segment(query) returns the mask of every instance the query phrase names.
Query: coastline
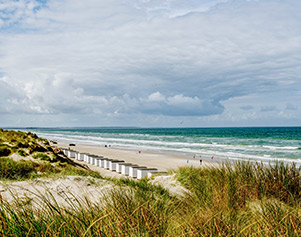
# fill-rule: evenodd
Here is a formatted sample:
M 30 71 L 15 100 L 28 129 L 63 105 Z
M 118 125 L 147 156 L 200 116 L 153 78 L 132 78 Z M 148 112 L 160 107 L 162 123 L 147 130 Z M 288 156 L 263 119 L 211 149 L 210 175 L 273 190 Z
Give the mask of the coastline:
M 190 158 L 182 157 L 164 153 L 154 153 L 141 151 L 140 153 L 137 151 L 122 149 L 118 148 L 90 145 L 76 143 L 76 146 L 72 146 L 70 148 L 76 151 L 84 153 L 89 153 L 106 157 L 112 159 L 124 160 L 126 162 L 132 163 L 143 166 L 146 166 L 150 168 L 157 168 L 159 172 L 167 172 L 171 170 L 176 170 L 180 167 L 202 167 L 219 166 L 219 163 L 215 162 L 205 161 L 203 159 L 200 165 L 200 158 Z M 56 146 L 62 148 L 69 148 L 69 144 L 58 140 Z

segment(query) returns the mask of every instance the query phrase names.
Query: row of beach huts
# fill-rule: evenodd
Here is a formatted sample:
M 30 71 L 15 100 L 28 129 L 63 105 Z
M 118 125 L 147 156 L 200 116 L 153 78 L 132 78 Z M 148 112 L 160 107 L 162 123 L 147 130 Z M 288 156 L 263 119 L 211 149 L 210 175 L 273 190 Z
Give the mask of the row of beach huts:
M 158 170 L 155 168 L 148 168 L 145 166 L 140 166 L 136 164 L 128 163 L 122 160 L 117 160 L 113 159 L 105 158 L 102 156 L 95 155 L 86 153 L 81 153 L 74 150 L 62 148 L 62 150 L 67 157 L 72 158 L 73 158 L 78 161 L 82 161 L 88 164 L 94 165 L 111 171 L 120 173 L 120 174 L 134 178 L 141 179 L 145 177 L 146 177 L 150 178 L 154 173 L 158 173 Z

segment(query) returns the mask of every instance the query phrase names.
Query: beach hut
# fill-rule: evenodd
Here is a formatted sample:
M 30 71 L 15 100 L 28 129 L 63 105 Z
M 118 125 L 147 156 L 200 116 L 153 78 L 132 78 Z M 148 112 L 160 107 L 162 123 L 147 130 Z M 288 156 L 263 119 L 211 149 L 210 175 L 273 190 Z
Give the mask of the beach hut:
M 89 164 L 94 165 L 95 165 L 95 160 L 96 156 L 93 155 L 89 155 Z
M 109 169 L 111 161 L 114 161 L 111 159 L 106 159 L 104 162 L 104 167 L 105 169 Z
M 124 161 L 122 160 L 112 160 L 109 165 L 109 170 L 114 171 L 116 171 L 117 165 L 117 164 L 124 163 Z
M 121 174 L 124 175 L 129 175 L 129 168 L 133 166 L 137 166 L 139 165 L 128 163 L 123 163 L 125 164 L 120 164 L 121 168 Z
M 90 154 L 86 153 L 84 156 L 84 162 L 89 163 L 90 161 Z
M 78 158 L 77 156 L 78 159 L 76 160 L 83 161 L 84 159 L 84 155 L 86 154 L 82 153 L 78 153 Z
M 129 176 L 133 178 L 136 178 L 137 176 L 137 170 L 143 168 L 148 168 L 145 166 L 133 166 L 129 167 Z
M 141 179 L 149 175 L 147 174 L 149 173 L 155 173 L 159 171 L 155 168 L 138 168 L 137 171 L 137 179 Z
M 100 159 L 100 165 L 98 165 L 102 168 L 106 167 L 105 166 L 105 161 L 109 159 L 108 158 L 104 158 L 104 157 Z
M 101 159 L 103 159 L 103 156 L 95 156 L 95 164 L 93 165 L 97 166 L 101 166 Z
M 67 156 L 70 158 L 75 158 L 75 151 L 71 150 L 68 150 L 68 152 Z
M 63 151 L 64 155 L 66 155 L 67 157 L 68 151 L 67 153 L 68 150 L 64 148 L 60 149 Z
M 116 163 L 116 172 L 121 173 L 122 171 L 122 165 L 132 165 L 132 163 L 127 163 L 121 162 L 123 163 Z

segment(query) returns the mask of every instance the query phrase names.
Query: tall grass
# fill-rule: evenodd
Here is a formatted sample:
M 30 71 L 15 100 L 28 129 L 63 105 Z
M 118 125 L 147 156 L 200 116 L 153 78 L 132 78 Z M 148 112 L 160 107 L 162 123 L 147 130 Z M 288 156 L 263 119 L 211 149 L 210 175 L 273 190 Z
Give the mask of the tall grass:
M 145 180 L 135 181 L 127 179 L 111 180 L 117 187 L 110 192 L 105 194 L 97 203 L 92 203 L 84 197 L 74 197 L 68 199 L 69 206 L 61 206 L 51 199 L 51 195 L 38 195 L 37 201 L 43 208 L 36 210 L 29 204 L 16 197 L 15 203 L 8 203 L 3 200 L 0 205 L 0 234 L 4 236 L 301 236 L 300 179 L 300 168 L 279 163 L 274 166 L 265 167 L 248 163 L 238 163 L 234 166 L 226 165 L 220 168 L 181 168 L 176 174 L 177 179 L 190 191 L 184 198 L 178 198 L 170 195 L 167 190 L 151 184 Z
M 220 235 L 224 236 L 233 235 L 284 235 L 297 236 L 301 234 L 301 226 L 300 189 L 301 181 L 300 168 L 296 168 L 295 165 L 287 165 L 278 162 L 265 168 L 262 164 L 253 165 L 249 163 L 239 162 L 234 165 L 225 164 L 220 168 L 207 168 L 203 169 L 187 168 L 180 168 L 177 174 L 178 179 L 185 187 L 189 189 L 191 194 L 187 196 L 182 208 L 179 209 L 179 222 L 184 224 L 185 228 L 180 231 L 180 235 L 185 233 L 203 235 Z
M 68 196 L 69 206 L 60 206 L 50 193 L 42 195 L 37 195 L 35 202 L 39 204 L 42 208 L 38 210 L 32 208 L 32 205 L 26 204 L 16 196 L 14 203 L 9 203 L 2 200 L 0 207 L 0 232 L 2 236 L 147 236 L 161 236 L 166 234 L 168 229 L 170 217 L 173 209 L 173 203 L 163 195 L 159 195 L 152 193 L 151 189 L 145 189 L 143 193 L 138 189 L 133 189 L 122 186 L 118 186 L 113 191 L 105 193 L 99 204 L 94 204 L 84 197 L 81 198 L 73 196 Z

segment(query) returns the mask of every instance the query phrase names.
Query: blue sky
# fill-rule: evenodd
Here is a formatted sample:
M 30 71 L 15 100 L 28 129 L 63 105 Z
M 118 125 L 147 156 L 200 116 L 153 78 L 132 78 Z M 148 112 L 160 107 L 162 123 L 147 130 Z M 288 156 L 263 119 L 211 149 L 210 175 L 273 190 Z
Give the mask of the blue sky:
M 142 0 L 50 0 L 46 1 L 28 0 L 0 0 L 0 127 L 11 126 L 139 126 L 148 127 L 269 126 L 301 126 L 301 1 L 297 0 Z

